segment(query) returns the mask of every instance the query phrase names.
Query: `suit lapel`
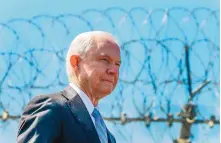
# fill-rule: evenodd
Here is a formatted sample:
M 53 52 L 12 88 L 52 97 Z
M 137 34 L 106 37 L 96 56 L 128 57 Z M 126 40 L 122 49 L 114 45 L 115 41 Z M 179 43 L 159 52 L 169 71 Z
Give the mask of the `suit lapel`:
M 91 143 L 100 143 L 100 141 L 97 133 L 93 123 L 89 114 L 86 107 L 80 97 L 75 91 L 72 87 L 68 86 L 64 91 L 62 95 L 66 97 L 68 99 L 67 104 L 69 108 L 72 112 L 80 124 L 81 128 L 84 130 L 85 134 L 88 138 L 88 141 Z
M 116 143 L 114 138 L 112 134 L 110 133 L 108 129 L 107 128 L 108 139 L 108 143 Z

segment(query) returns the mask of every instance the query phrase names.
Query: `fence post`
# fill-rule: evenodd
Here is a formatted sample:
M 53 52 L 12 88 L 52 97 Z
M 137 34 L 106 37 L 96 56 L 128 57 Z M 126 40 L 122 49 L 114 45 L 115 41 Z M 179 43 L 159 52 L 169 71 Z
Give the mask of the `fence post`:
M 191 129 L 192 123 L 194 123 L 196 115 L 196 106 L 194 104 L 188 103 L 184 106 L 183 112 L 182 110 L 178 115 L 179 116 L 181 116 L 183 120 L 181 129 L 180 138 L 174 141 L 176 143 L 191 143 L 190 139 L 191 133 Z

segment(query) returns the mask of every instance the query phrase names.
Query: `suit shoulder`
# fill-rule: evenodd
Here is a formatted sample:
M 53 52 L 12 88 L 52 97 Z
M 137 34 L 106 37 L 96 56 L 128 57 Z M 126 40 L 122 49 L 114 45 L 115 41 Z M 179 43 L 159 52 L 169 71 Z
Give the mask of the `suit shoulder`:
M 32 98 L 30 102 L 27 105 L 24 111 L 24 115 L 27 114 L 29 114 L 35 110 L 45 107 L 43 108 L 60 108 L 62 107 L 64 103 L 63 96 L 62 97 L 61 92 L 58 92 L 56 93 L 42 95 L 38 95 Z
M 55 94 L 40 95 L 33 98 L 26 107 L 21 117 L 19 125 L 18 136 L 18 142 L 27 142 L 31 140 L 33 138 L 30 138 L 36 135 L 36 133 L 40 135 L 36 137 L 36 142 L 40 142 L 40 140 L 44 139 L 44 142 L 52 142 L 53 139 L 58 137 L 61 131 L 62 123 L 62 118 L 64 113 L 63 106 L 60 101 L 61 100 L 59 99 L 63 97 L 57 97 L 58 96 L 62 96 L 58 93 L 53 93 Z M 48 130 L 51 132 L 46 132 Z
M 29 105 L 31 103 L 39 103 L 47 101 L 55 102 L 59 104 L 60 102 L 61 104 L 61 100 L 65 98 L 60 94 L 63 92 L 58 92 L 56 93 L 46 94 L 42 95 L 38 95 L 32 98 L 30 102 L 29 101 Z

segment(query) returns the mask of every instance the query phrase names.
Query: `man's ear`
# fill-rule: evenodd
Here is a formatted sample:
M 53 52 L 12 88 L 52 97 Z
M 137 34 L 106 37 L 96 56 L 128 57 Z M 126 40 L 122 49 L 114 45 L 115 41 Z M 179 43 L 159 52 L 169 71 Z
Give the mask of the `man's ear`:
M 80 56 L 78 55 L 72 55 L 70 58 L 70 62 L 72 66 L 72 68 L 78 67 L 78 65 L 80 61 Z

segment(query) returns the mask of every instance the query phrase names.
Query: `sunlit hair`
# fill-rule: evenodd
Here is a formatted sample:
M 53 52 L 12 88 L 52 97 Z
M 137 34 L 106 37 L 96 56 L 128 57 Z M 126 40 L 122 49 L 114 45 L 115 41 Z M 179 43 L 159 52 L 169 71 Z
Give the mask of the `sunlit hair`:
M 91 31 L 89 32 L 85 32 L 78 35 L 77 35 L 71 43 L 69 47 L 69 49 L 67 53 L 66 60 L 66 69 L 69 82 L 75 82 L 75 72 L 74 74 L 73 69 L 70 63 L 70 57 L 73 55 L 78 55 L 82 58 L 84 58 L 84 56 L 90 48 L 96 47 L 95 35 L 96 36 L 97 36 L 101 34 L 103 35 L 107 35 L 111 36 L 114 42 L 117 43 L 118 43 L 117 41 L 110 33 L 102 31 Z

